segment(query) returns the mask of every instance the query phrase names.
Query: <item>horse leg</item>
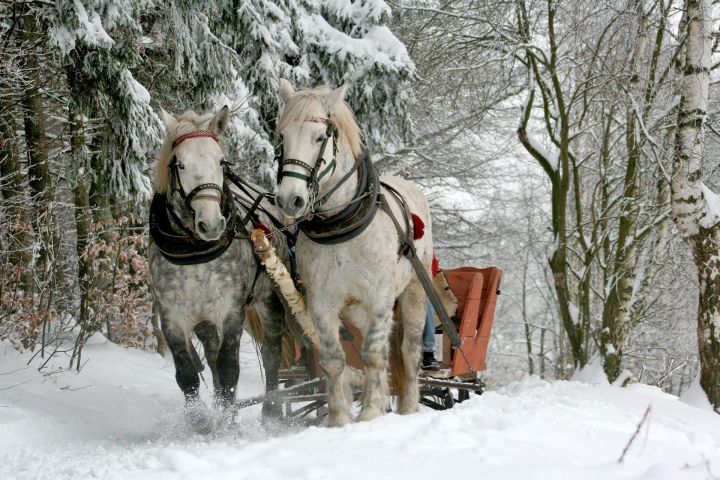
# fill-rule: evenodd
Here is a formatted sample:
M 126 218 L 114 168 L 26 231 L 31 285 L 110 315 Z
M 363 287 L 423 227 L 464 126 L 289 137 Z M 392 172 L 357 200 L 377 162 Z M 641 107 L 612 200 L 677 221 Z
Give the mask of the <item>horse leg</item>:
M 237 309 L 235 313 L 228 316 L 224 321 L 223 328 L 222 340 L 217 358 L 217 366 L 219 385 L 217 391 L 218 403 L 225 408 L 233 405 L 235 400 L 236 391 L 239 375 L 239 352 L 240 342 L 245 314 L 245 307 L 243 305 Z
M 194 331 L 197 336 L 202 343 L 206 359 L 212 375 L 213 384 L 216 396 L 219 395 L 219 391 L 220 387 L 217 366 L 217 362 L 220 345 L 220 340 L 217 329 L 212 323 L 205 321 L 195 326 Z
M 403 335 L 401 349 L 404 373 L 404 384 L 399 401 L 398 414 L 410 414 L 418 411 L 419 405 L 418 373 L 420 364 L 421 352 L 421 341 L 425 320 L 427 298 L 421 284 L 417 279 L 413 279 L 400 296 L 400 306 L 403 328 Z
M 282 349 L 282 344 L 283 324 L 285 317 L 284 307 L 279 299 L 275 294 L 270 294 L 260 307 L 258 313 L 263 320 L 263 340 L 261 348 L 261 352 L 265 374 L 266 394 L 278 389 L 278 373 L 281 361 Z M 280 417 L 282 414 L 282 408 L 281 404 L 266 397 L 262 410 L 263 417 Z
M 365 366 L 365 379 L 364 392 L 362 400 L 362 410 L 358 419 L 362 421 L 371 420 L 384 414 L 389 403 L 389 395 L 387 371 L 389 352 L 388 340 L 392 326 L 392 304 L 388 305 L 382 304 L 383 308 L 375 307 L 374 311 L 370 313 L 370 324 L 363 341 L 362 359 Z
M 166 316 L 162 315 L 162 330 L 174 361 L 176 373 L 175 377 L 178 385 L 185 396 L 185 418 L 189 425 L 198 433 L 209 433 L 211 426 L 209 414 L 199 398 L 199 375 L 193 362 L 189 340 L 189 336 L 181 326 L 166 320 Z
M 345 381 L 346 357 L 340 341 L 339 332 L 339 310 L 329 311 L 325 310 L 321 315 L 313 314 L 316 325 L 319 341 L 318 349 L 319 353 L 319 363 L 327 378 L 328 398 L 328 408 L 329 412 L 327 423 L 328 427 L 341 427 L 351 422 L 352 393 L 348 389 Z

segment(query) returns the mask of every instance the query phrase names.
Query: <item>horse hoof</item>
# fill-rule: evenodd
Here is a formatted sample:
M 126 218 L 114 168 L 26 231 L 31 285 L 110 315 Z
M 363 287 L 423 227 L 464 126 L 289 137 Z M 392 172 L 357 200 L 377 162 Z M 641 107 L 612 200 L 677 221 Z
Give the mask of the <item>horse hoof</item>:
M 373 420 L 381 416 L 384 412 L 376 408 L 364 408 L 358 417 L 358 421 L 368 421 Z
M 238 410 L 233 404 L 227 404 L 226 402 L 218 403 L 216 410 L 216 414 L 215 425 L 220 428 L 227 428 L 233 425 L 235 421 Z
M 203 435 L 211 434 L 212 428 L 212 417 L 207 407 L 199 400 L 186 403 L 185 410 L 185 420 L 189 427 L 196 433 Z
M 412 404 L 402 404 L 402 403 L 399 405 L 397 413 L 401 415 L 407 415 L 411 414 L 416 413 L 419 411 L 419 406 L 417 402 L 413 402 Z
M 327 417 L 326 426 L 332 428 L 337 428 L 342 427 L 352 422 L 352 420 L 350 416 L 346 414 L 340 414 L 338 415 L 330 415 Z
M 262 417 L 271 419 L 278 418 L 282 417 L 282 408 L 280 404 L 275 402 L 264 402 L 262 409 Z

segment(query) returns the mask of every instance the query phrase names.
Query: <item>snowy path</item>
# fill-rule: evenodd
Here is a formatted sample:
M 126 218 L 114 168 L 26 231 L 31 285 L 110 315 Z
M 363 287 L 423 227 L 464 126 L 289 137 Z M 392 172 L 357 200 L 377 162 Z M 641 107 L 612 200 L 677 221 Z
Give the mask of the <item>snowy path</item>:
M 63 373 L 44 378 L 10 350 L 0 351 L 0 479 L 68 479 L 91 478 L 128 479 L 340 479 L 344 480 L 473 478 L 492 479 L 720 479 L 720 417 L 687 405 L 653 387 L 637 385 L 624 389 L 571 382 L 549 383 L 532 378 L 473 399 L 447 412 L 424 411 L 409 417 L 389 415 L 372 422 L 335 429 L 315 428 L 268 434 L 259 425 L 257 408 L 244 413 L 235 429 L 209 437 L 194 436 L 184 426 L 180 414 L 182 402 L 174 381 L 172 364 L 151 353 L 125 350 L 107 343 L 95 342 L 84 353 L 90 360 L 80 375 Z M 250 396 L 262 390 L 254 349 L 246 342 L 244 346 L 241 396 Z M 649 403 L 653 405 L 650 421 L 633 444 L 623 465 L 616 462 Z

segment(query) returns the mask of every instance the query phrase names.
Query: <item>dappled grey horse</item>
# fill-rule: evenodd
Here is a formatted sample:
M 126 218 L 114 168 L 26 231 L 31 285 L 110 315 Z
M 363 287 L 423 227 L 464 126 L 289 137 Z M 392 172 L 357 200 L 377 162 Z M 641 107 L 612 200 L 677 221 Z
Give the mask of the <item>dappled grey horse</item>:
M 167 133 L 162 147 L 156 173 L 156 192 L 151 209 L 151 244 L 149 253 L 152 291 L 164 334 L 175 363 L 177 382 L 186 399 L 186 419 L 197 431 L 208 431 L 211 427 L 208 410 L 199 399 L 199 370 L 203 368 L 191 343 L 192 332 L 200 339 L 212 376 L 216 404 L 224 411 L 234 403 L 239 374 L 239 345 L 247 308 L 254 307 L 262 321 L 262 354 L 267 391 L 276 389 L 281 352 L 281 340 L 284 309 L 261 265 L 256 259 L 250 242 L 244 238 L 253 224 L 272 225 L 267 213 L 273 213 L 273 206 L 263 200 L 253 215 L 247 215 L 260 189 L 239 188 L 229 183 L 221 137 L 228 122 L 229 112 L 226 106 L 215 115 L 198 115 L 189 111 L 176 118 L 162 111 Z M 272 240 L 282 259 L 287 257 L 287 249 L 282 235 L 274 235 Z M 280 413 L 274 404 L 265 403 L 262 414 L 273 415 Z

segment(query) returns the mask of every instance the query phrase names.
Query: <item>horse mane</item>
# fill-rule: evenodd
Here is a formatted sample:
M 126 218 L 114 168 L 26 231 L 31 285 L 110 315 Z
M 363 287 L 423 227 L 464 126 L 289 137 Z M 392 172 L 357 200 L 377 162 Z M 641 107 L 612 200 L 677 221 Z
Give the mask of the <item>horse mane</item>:
M 329 106 L 326 99 L 331 91 L 328 87 L 317 87 L 319 88 L 297 91 L 285 106 L 278 122 L 278 130 L 281 131 L 291 123 L 301 121 L 315 117 L 328 117 L 337 129 L 339 148 L 345 147 L 349 149 L 355 159 L 362 153 L 362 144 L 360 128 L 350 107 L 343 101 L 329 114 Z
M 201 115 L 191 111 L 187 111 L 177 117 L 177 125 L 172 128 L 167 128 L 166 136 L 161 147 L 156 168 L 155 179 L 155 188 L 158 193 L 165 194 L 167 191 L 169 183 L 169 170 L 168 166 L 173 154 L 172 144 L 179 136 L 200 130 L 205 130 L 209 127 L 209 123 L 213 116 L 212 114 L 207 114 Z

